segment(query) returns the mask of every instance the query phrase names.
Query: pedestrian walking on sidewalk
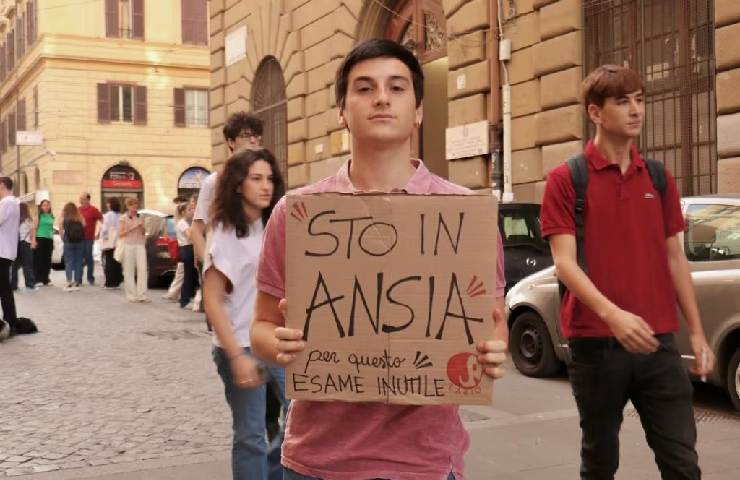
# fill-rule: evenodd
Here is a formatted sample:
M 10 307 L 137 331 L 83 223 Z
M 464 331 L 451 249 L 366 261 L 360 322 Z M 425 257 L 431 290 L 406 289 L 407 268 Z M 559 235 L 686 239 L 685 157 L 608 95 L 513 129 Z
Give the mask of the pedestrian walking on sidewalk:
M 606 65 L 597 68 L 583 80 L 584 108 L 597 133 L 581 154 L 549 173 L 541 211 L 542 236 L 548 239 L 559 279 L 567 289 L 562 297 L 561 330 L 568 339 L 572 360 L 568 371 L 579 414 L 582 433 L 580 479 L 613 480 L 619 464 L 619 435 L 625 405 L 629 399 L 638 413 L 663 480 L 697 480 L 701 478 L 695 446 L 697 435 L 692 403 L 693 389 L 673 335 L 678 331 L 677 305 L 684 314 L 696 363 L 692 370 L 698 376 L 713 371 L 714 357 L 705 337 L 687 262 L 679 236 L 685 227 L 675 180 L 662 163 L 642 158 L 635 144 L 643 123 L 645 112 L 643 81 L 635 71 L 619 65 Z
M 177 205 L 176 212 L 176 232 L 178 236 L 178 262 L 176 268 L 175 274 L 166 293 L 162 295 L 162 298 L 166 300 L 175 301 L 179 302 L 184 279 L 184 265 L 182 257 L 182 252 L 179 245 L 180 243 L 180 234 L 177 230 L 177 226 L 184 215 L 188 203 L 183 201 Z M 193 205 L 195 205 L 195 201 L 193 201 Z
M 197 269 L 196 270 L 193 248 L 191 241 L 191 227 L 195 206 L 195 202 L 188 202 L 185 207 L 182 215 L 176 227 L 179 250 L 180 261 L 183 265 L 183 284 L 181 289 L 180 302 L 180 308 L 187 308 L 194 296 L 199 285 Z
M 60 226 L 60 235 L 64 244 L 63 251 L 66 279 L 66 283 L 64 290 L 69 292 L 79 290 L 82 280 L 85 239 L 84 226 L 86 222 L 73 202 L 69 202 L 64 206 L 62 216 L 62 222 Z
M 284 185 L 276 160 L 268 150 L 240 150 L 228 159 L 216 185 L 212 220 L 205 250 L 204 267 L 204 298 L 206 313 L 215 333 L 213 356 L 219 374 L 224 384 L 226 400 L 231 409 L 233 421 L 232 467 L 234 480 L 265 480 L 282 477 L 279 456 L 282 434 L 268 447 L 265 436 L 266 381 L 273 386 L 283 407 L 287 407 L 284 392 L 284 372 L 282 368 L 265 364 L 251 355 L 250 329 L 257 291 L 255 278 L 262 243 L 264 227 L 274 206 L 284 193 Z
M 98 223 L 103 221 L 103 217 L 99 209 L 94 206 L 90 203 L 91 195 L 84 191 L 79 198 L 80 205 L 79 210 L 85 221 L 85 234 L 83 256 L 83 265 L 87 271 L 87 281 L 89 285 L 94 285 L 95 281 L 94 274 L 95 264 L 93 256 L 93 246 L 98 234 L 97 229 Z
M 101 241 L 101 247 L 104 265 L 104 273 L 105 279 L 104 288 L 111 289 L 117 289 L 123 281 L 122 265 L 115 258 L 114 253 L 118 239 L 118 233 L 121 214 L 121 204 L 119 198 L 113 197 L 107 201 L 108 210 L 103 216 L 103 221 L 100 233 Z
M 44 200 L 39 203 L 35 234 L 36 248 L 34 252 L 34 270 L 36 282 L 46 286 L 51 285 L 50 276 L 53 247 L 53 235 L 54 217 L 51 204 L 49 200 Z
M 10 336 L 14 335 L 18 329 L 18 320 L 13 292 L 10 281 L 11 277 L 11 267 L 17 255 L 20 218 L 19 200 L 13 195 L 13 180 L 8 177 L 0 177 L 0 303 L 3 314 L 3 319 L 10 327 Z
M 123 242 L 124 247 L 123 256 L 123 269 L 125 290 L 128 301 L 134 303 L 147 303 L 151 300 L 146 296 L 148 276 L 147 260 L 145 246 L 145 231 L 143 222 L 138 213 L 139 202 L 137 198 L 126 198 L 125 203 L 127 212 L 119 218 L 119 241 Z
M 36 285 L 34 273 L 34 250 L 36 247 L 36 242 L 34 232 L 35 228 L 34 221 L 31 217 L 29 206 L 25 203 L 19 203 L 19 210 L 20 219 L 19 232 L 18 252 L 12 268 L 11 283 L 13 291 L 17 290 L 18 284 L 18 272 L 21 267 L 23 270 L 25 287 L 27 292 L 35 292 L 40 289 Z

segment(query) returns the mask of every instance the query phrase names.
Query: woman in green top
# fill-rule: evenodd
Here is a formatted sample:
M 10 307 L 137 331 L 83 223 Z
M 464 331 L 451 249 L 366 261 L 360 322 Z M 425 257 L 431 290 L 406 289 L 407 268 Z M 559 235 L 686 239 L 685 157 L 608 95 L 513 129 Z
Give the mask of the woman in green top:
M 36 249 L 34 253 L 34 268 L 36 281 L 41 283 L 45 286 L 51 285 L 49 276 L 51 268 L 51 260 L 53 248 L 53 232 L 54 216 L 52 212 L 51 204 L 49 200 L 43 200 L 38 207 L 38 214 L 35 234 L 36 240 Z

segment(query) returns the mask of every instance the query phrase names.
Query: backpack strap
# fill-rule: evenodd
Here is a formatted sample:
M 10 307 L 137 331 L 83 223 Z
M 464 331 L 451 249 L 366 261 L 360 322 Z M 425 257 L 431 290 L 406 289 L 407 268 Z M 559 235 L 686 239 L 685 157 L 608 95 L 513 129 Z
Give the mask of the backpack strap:
M 665 167 L 663 163 L 657 160 L 649 159 L 643 159 L 652 181 L 654 187 L 658 192 L 662 199 L 665 195 L 667 182 L 666 177 Z
M 588 184 L 588 172 L 587 163 L 584 155 L 580 154 L 570 158 L 567 162 L 571 179 L 575 192 L 574 212 L 576 236 L 577 260 L 578 264 L 584 272 L 588 272 L 585 258 L 584 237 L 584 217 L 586 202 L 586 192 Z

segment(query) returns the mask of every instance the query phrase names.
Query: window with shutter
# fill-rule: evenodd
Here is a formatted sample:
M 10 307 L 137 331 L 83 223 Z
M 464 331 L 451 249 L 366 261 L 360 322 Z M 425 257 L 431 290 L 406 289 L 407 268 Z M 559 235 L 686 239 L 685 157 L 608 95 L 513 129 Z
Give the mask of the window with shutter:
M 193 126 L 208 126 L 208 114 L 207 91 L 202 89 L 189 89 L 185 91 L 185 105 L 186 125 L 190 127 Z
M 132 37 L 130 38 L 136 39 L 143 40 L 145 31 L 144 14 L 144 0 L 131 0 L 132 4 L 131 11 L 132 9 Z
M 186 127 L 185 114 L 185 90 L 181 88 L 175 88 L 173 91 L 174 117 L 174 123 L 176 127 Z
M 187 44 L 194 43 L 193 35 L 194 31 L 193 24 L 193 0 L 181 0 L 181 19 L 182 41 L 183 44 Z
M 120 37 L 119 2 L 119 0 L 105 0 L 106 34 L 107 37 L 116 38 Z
M 17 100 L 17 129 L 20 131 L 26 131 L 26 103 L 25 99 Z
M 20 62 L 25 53 L 25 31 L 23 17 L 18 17 L 16 20 L 17 50 L 18 61 Z
M 10 31 L 8 35 L 6 44 L 7 62 L 7 73 L 10 73 L 14 67 L 15 63 L 14 46 L 15 48 L 15 37 L 14 32 Z
M 145 125 L 147 122 L 147 90 L 146 86 L 136 86 L 134 94 L 135 107 L 134 114 L 134 124 Z
M 8 116 L 8 128 L 9 146 L 16 146 L 16 114 L 11 112 Z
M 37 17 L 37 8 L 35 0 L 29 0 L 26 6 L 26 15 L 27 37 L 27 42 L 29 46 L 34 43 L 36 39 L 37 35 L 36 29 Z
M 110 123 L 110 84 L 97 84 L 98 106 L 98 123 Z
M 0 81 L 4 81 L 6 77 L 6 66 L 7 64 L 5 50 L 5 46 L 3 45 L 0 49 Z
M 208 11 L 207 0 L 182 0 L 182 33 L 183 43 L 188 44 L 206 45 L 208 40 L 207 26 L 208 16 Z
M 38 86 L 34 86 L 33 93 L 33 117 L 34 121 L 33 125 L 35 130 L 39 128 L 39 107 L 38 90 Z
M 120 94 L 121 86 L 114 84 L 109 84 L 110 98 L 109 103 L 110 121 L 119 121 L 121 118 L 121 113 L 123 110 L 121 107 L 120 102 L 121 92 Z

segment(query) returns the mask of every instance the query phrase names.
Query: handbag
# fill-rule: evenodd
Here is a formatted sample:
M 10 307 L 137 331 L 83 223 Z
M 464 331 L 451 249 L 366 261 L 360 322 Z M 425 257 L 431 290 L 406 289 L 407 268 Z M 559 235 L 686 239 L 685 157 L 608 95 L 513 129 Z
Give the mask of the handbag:
M 115 249 L 113 253 L 113 257 L 118 263 L 122 263 L 123 261 L 124 253 L 125 245 L 124 247 L 124 242 L 120 241 L 118 241 L 117 240 Z

